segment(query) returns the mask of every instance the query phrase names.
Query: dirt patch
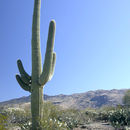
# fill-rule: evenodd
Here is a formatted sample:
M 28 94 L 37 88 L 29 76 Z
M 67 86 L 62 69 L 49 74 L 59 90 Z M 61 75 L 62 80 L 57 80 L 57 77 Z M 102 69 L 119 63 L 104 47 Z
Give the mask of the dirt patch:
M 74 128 L 73 130 L 115 130 L 110 124 L 106 123 L 99 122 L 96 122 L 92 123 L 79 126 L 78 128 Z

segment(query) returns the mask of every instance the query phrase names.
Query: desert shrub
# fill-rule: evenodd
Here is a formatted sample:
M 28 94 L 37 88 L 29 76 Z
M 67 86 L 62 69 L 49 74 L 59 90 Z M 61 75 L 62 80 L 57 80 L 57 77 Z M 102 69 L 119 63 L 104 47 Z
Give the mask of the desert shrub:
M 130 126 L 130 107 L 129 109 L 127 108 L 128 109 L 121 107 L 123 108 L 119 108 L 117 107 L 116 109 L 109 112 L 109 121 L 111 122 L 112 126 L 116 127 L 114 128 L 119 128 L 123 127 L 124 128 L 126 126 Z
M 86 116 L 88 121 L 89 122 L 97 120 L 98 114 L 97 110 L 92 108 L 87 108 L 85 111 Z
M 44 103 L 43 112 L 44 118 L 46 118 L 50 117 L 52 119 L 58 119 L 58 118 L 61 113 L 61 111 L 59 107 L 54 105 L 50 102 L 46 102 Z
M 100 108 L 99 107 L 98 112 L 102 112 L 103 111 L 108 112 L 114 110 L 115 110 L 116 107 L 114 106 L 104 106 Z
M 70 129 L 74 129 L 72 128 L 79 126 L 77 125 L 86 123 L 86 117 L 85 113 L 78 110 L 72 109 L 68 109 L 66 110 L 62 110 L 62 112 L 60 116 L 59 115 L 59 120 L 66 123 L 69 130 Z
M 42 120 L 40 121 L 42 125 L 42 129 L 45 130 L 67 130 L 67 124 L 65 122 L 58 120 L 59 117 L 61 113 L 61 110 L 57 107 L 53 105 L 53 104 L 49 102 L 45 102 L 44 104 L 43 111 L 43 115 L 44 115 Z
M 23 110 L 25 109 L 20 109 L 16 108 L 18 109 L 14 108 L 12 110 L 11 108 L 9 112 L 8 113 L 9 119 L 10 117 L 10 122 L 14 124 L 23 124 L 29 121 L 27 120 L 30 120 L 31 118 L 30 112 L 27 112 Z
M 6 130 L 7 124 L 7 116 L 4 115 L 0 113 L 0 130 Z
M 100 120 L 106 122 L 109 120 L 109 113 L 106 111 L 101 111 L 103 112 L 99 112 L 97 119 L 98 120 Z
M 62 114 L 59 116 L 59 120 L 65 122 L 70 129 L 71 129 L 77 126 L 78 124 L 78 119 L 77 121 L 75 110 L 64 110 L 63 112 L 62 110 Z
M 45 118 L 40 122 L 42 126 L 42 130 L 67 130 L 68 128 L 67 129 L 67 124 L 54 118 L 52 120 L 51 118 L 45 119 Z
M 109 120 L 109 115 L 110 111 L 115 110 L 115 107 L 111 106 L 105 106 L 103 107 L 102 107 L 98 110 L 97 111 L 98 115 L 96 119 L 99 120 L 106 122 L 110 121 Z
M 6 116 L 8 117 L 7 122 L 7 127 L 10 128 L 8 127 L 19 126 L 21 129 L 26 128 L 27 130 L 27 124 L 29 124 L 31 120 L 31 115 L 29 111 L 25 111 L 24 109 L 16 108 L 9 108 L 2 111 L 2 113 Z
M 125 106 L 130 107 L 130 90 L 126 91 L 126 92 L 123 98 L 123 102 Z

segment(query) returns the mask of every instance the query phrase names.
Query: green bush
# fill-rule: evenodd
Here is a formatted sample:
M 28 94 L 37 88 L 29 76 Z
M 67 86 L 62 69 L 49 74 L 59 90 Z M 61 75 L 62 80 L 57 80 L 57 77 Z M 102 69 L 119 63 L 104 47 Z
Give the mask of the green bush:
M 90 122 L 97 120 L 98 116 L 98 113 L 96 109 L 92 108 L 87 108 L 85 111 L 86 117 L 89 123 Z
M 124 94 L 123 101 L 124 105 L 130 107 L 130 90 L 126 91 L 125 96 Z
M 116 107 L 110 106 L 105 106 L 103 107 L 102 107 L 98 110 L 97 111 L 98 115 L 96 120 L 100 120 L 106 122 L 110 121 L 109 120 L 109 112 L 116 109 L 114 108 Z
M 97 119 L 98 120 L 105 121 L 103 122 L 108 122 L 109 120 L 109 113 L 107 111 L 103 111 L 99 113 Z
M 6 130 L 7 124 L 7 116 L 4 115 L 0 113 L 0 130 Z
M 78 125 L 87 123 L 87 122 L 86 118 L 87 120 L 85 113 L 78 110 L 72 109 L 68 109 L 66 110 L 62 110 L 60 117 L 59 115 L 59 120 L 66 123 L 68 128 L 69 129 L 73 129 L 73 128 L 78 126 Z
M 44 102 L 43 113 L 43 119 L 40 121 L 42 125 L 40 126 L 42 126 L 42 130 L 67 130 L 68 128 L 67 129 L 67 124 L 65 122 L 58 120 L 58 119 L 61 114 L 61 110 L 57 107 L 52 104 L 53 103 L 47 102 L 45 104 Z
M 61 111 L 59 107 L 54 105 L 50 102 L 46 102 L 44 103 L 43 112 L 44 118 L 46 118 L 50 117 L 52 119 L 58 119 L 58 118 L 61 113 Z
M 42 130 L 67 130 L 67 124 L 54 118 L 55 119 L 50 118 L 46 119 L 44 118 L 41 122 Z
M 2 110 L 2 113 L 7 117 L 9 118 L 6 120 L 6 126 L 9 128 L 14 126 L 18 126 L 21 127 L 22 130 L 26 125 L 26 124 L 30 123 L 31 119 L 31 115 L 29 111 L 25 111 L 24 109 L 16 108 L 7 108 L 9 109 Z
M 116 127 L 114 128 L 119 128 L 127 126 L 130 126 L 130 108 L 117 108 L 114 110 L 109 112 L 109 121 L 111 122 L 112 126 Z
M 12 110 L 9 114 L 8 112 L 11 122 L 12 123 L 18 125 L 16 124 L 20 125 L 18 124 L 23 124 L 27 122 L 31 119 L 31 115 L 30 112 L 27 112 L 21 109 L 12 109 Z

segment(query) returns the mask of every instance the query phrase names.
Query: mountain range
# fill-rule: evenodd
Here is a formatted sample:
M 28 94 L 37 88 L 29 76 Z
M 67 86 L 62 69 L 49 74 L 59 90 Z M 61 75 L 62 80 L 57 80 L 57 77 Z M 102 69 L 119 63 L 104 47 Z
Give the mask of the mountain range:
M 45 101 L 49 101 L 56 105 L 57 105 L 65 109 L 71 108 L 78 109 L 82 110 L 89 107 L 94 108 L 99 108 L 105 106 L 115 106 L 121 104 L 122 106 L 122 99 L 125 93 L 128 89 L 124 89 L 116 90 L 118 89 L 114 89 L 110 90 L 100 90 L 90 91 L 83 93 L 77 93 L 70 95 L 63 95 L 63 94 L 52 96 L 44 95 L 44 99 Z M 23 97 L 15 99 L 10 100 L 8 101 L 0 102 L 0 107 L 16 107 L 28 105 L 30 104 L 30 96 L 26 96 L 28 97 Z

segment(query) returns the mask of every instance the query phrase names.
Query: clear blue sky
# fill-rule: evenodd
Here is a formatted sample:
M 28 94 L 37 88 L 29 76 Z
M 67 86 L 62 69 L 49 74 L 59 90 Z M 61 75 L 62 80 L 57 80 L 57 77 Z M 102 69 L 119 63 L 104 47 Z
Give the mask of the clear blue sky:
M 53 79 L 47 83 L 44 89 L 44 93 L 49 95 L 64 94 L 68 94 L 84 92 L 91 90 L 104 89 L 115 89 L 130 88 L 130 0 L 42 0 L 41 11 L 41 42 L 42 58 L 44 58 L 46 42 L 47 38 L 49 22 L 51 19 L 55 19 L 56 23 L 55 51 L 57 54 L 57 58 L 55 72 Z M 16 73 L 19 73 L 16 62 L 20 58 L 24 65 L 25 70 L 31 75 L 31 37 L 32 17 L 34 0 L 1 0 L 0 3 L 0 101 L 11 99 L 29 95 L 29 93 L 22 90 L 16 81 L 15 76 Z

